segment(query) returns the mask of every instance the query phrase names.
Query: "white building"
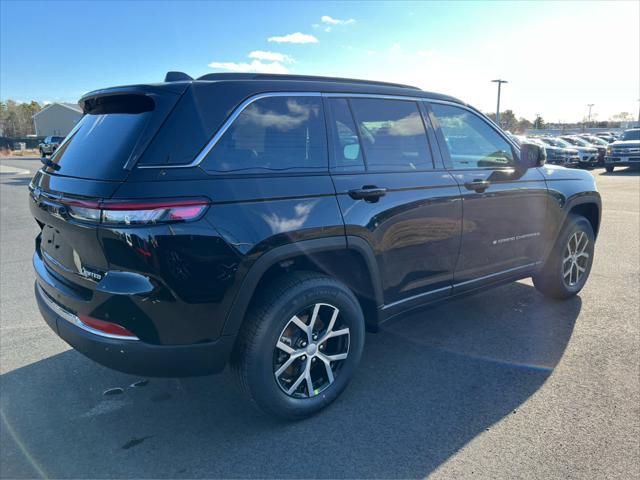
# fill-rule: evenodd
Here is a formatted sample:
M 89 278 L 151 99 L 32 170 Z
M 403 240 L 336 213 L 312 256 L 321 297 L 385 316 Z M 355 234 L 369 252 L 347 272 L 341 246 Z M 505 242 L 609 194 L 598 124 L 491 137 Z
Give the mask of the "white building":
M 51 103 L 33 116 L 33 120 L 35 128 L 36 136 L 42 137 L 49 136 L 66 136 L 81 118 L 83 114 L 79 105 L 71 103 Z

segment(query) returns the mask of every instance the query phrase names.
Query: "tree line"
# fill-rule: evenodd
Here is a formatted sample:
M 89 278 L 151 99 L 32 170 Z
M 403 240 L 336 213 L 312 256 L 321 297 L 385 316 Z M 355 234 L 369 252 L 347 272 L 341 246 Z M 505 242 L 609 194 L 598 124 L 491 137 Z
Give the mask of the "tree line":
M 36 134 L 32 116 L 45 107 L 37 102 L 23 103 L 12 100 L 0 101 L 0 131 L 4 137 L 18 138 Z M 539 114 L 533 122 L 523 117 L 517 118 L 512 110 L 506 110 L 500 113 L 500 124 L 503 129 L 515 133 L 522 133 L 531 128 L 543 129 L 548 126 Z M 626 111 L 612 116 L 609 121 L 598 121 L 594 119 L 590 123 L 585 118 L 582 122 L 585 126 L 607 128 L 618 128 L 621 122 L 632 121 L 634 117 Z M 495 113 L 487 113 L 488 117 L 495 121 L 496 117 Z M 569 127 L 577 126 L 580 124 L 564 124 Z
M 561 128 L 559 127 L 573 128 L 585 126 L 585 127 L 606 128 L 619 128 L 621 123 L 633 121 L 635 117 L 627 112 L 621 112 L 612 116 L 609 120 L 600 121 L 595 119 L 596 114 L 594 114 L 592 119 L 584 118 L 581 122 L 569 123 L 547 123 L 541 115 L 537 115 L 533 122 L 523 117 L 517 118 L 512 110 L 507 110 L 500 113 L 500 126 L 505 130 L 518 134 L 524 133 L 527 129 Z M 496 113 L 485 114 L 495 122 L 496 118 Z
M 36 134 L 32 117 L 44 107 L 34 100 L 29 103 L 22 103 L 10 100 L 0 102 L 0 130 L 3 136 L 13 138 L 18 138 Z

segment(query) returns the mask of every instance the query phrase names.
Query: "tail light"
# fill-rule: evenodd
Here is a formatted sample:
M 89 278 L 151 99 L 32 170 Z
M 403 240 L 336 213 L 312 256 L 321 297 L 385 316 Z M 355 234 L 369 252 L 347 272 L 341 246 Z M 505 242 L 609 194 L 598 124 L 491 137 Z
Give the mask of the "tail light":
M 143 225 L 192 221 L 201 217 L 210 203 L 208 199 L 200 198 L 154 201 L 105 201 L 97 202 L 67 199 L 61 201 L 67 208 L 68 215 L 75 219 L 88 222 L 112 225 Z

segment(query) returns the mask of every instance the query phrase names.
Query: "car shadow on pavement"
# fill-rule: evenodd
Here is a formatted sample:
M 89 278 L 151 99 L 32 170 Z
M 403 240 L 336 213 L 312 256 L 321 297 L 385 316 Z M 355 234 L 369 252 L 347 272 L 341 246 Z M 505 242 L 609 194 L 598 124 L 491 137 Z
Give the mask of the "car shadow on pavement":
M 607 176 L 640 176 L 640 168 L 636 167 L 627 167 L 627 168 L 623 170 L 617 169 L 612 172 L 603 172 L 602 175 Z
M 31 177 L 30 175 L 28 176 L 16 177 L 12 177 L 4 179 L 3 180 L 2 185 L 17 186 L 28 186 L 31 181 Z
M 45 476 L 59 478 L 200 478 L 204 477 L 319 478 L 411 478 L 427 476 L 476 436 L 484 434 L 498 421 L 507 422 L 545 382 L 564 353 L 582 305 L 579 297 L 563 302 L 549 301 L 528 284 L 515 283 L 474 296 L 424 309 L 393 321 L 378 334 L 368 334 L 362 365 L 350 386 L 330 408 L 310 419 L 289 424 L 264 415 L 239 396 L 229 373 L 194 379 L 142 379 L 103 368 L 70 350 L 0 376 L 2 422 L 0 468 L 1 478 Z

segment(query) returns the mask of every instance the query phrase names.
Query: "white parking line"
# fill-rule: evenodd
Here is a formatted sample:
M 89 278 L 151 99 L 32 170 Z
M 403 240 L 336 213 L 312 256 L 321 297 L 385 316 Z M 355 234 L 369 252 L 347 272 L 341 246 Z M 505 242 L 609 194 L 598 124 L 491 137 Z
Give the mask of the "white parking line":
M 31 173 L 29 170 L 5 165 L 0 165 L 0 174 L 22 175 L 27 175 Z

